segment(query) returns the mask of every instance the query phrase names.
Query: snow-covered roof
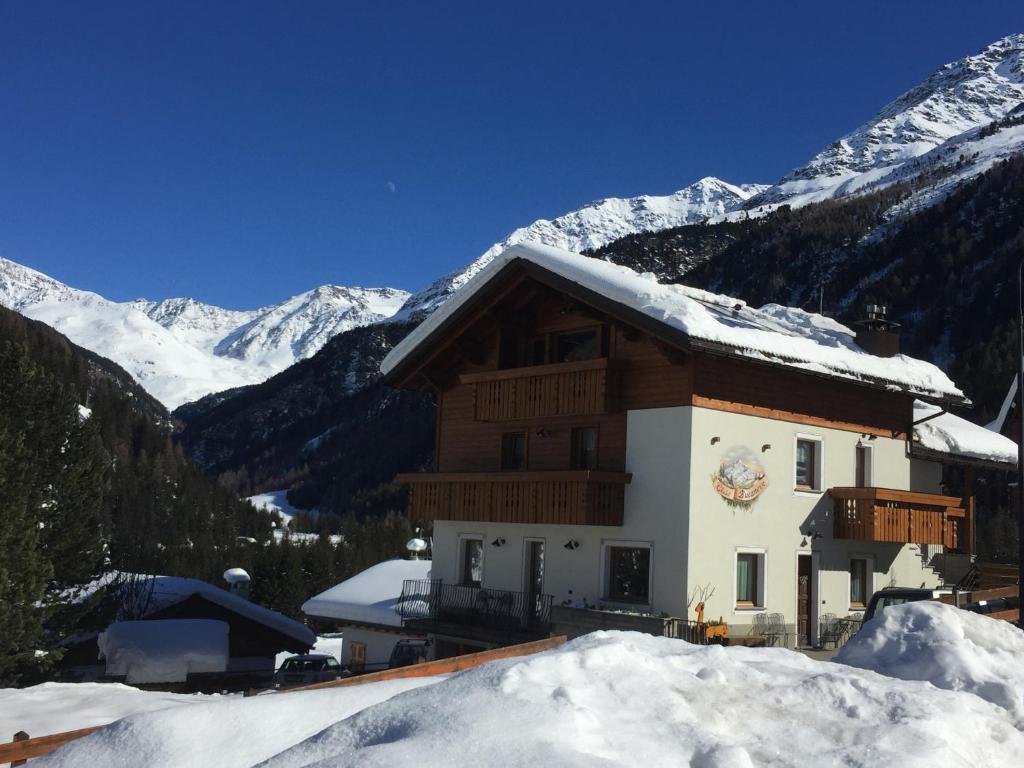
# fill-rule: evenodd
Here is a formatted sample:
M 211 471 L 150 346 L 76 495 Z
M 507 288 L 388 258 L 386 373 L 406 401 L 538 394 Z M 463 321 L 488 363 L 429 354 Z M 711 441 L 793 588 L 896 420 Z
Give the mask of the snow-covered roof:
M 396 609 L 405 580 L 426 579 L 430 577 L 431 560 L 390 560 L 375 565 L 313 597 L 303 604 L 302 610 L 306 615 L 390 626 L 401 626 L 401 619 Z
M 914 422 L 933 417 L 914 426 L 914 444 L 930 451 L 963 459 L 997 463 L 1015 467 L 1017 462 L 1017 444 L 1005 436 L 950 413 L 943 413 L 941 407 L 918 400 L 914 401 Z
M 771 303 L 756 310 L 737 299 L 681 285 L 659 283 L 652 274 L 640 274 L 626 267 L 535 243 L 525 243 L 510 247 L 479 272 L 390 352 L 381 365 L 381 373 L 388 375 L 512 261 L 528 262 L 633 311 L 663 323 L 668 329 L 685 334 L 690 343 L 712 347 L 754 360 L 788 366 L 806 371 L 890 387 L 929 398 L 965 401 L 964 395 L 942 370 L 931 363 L 902 355 L 886 358 L 869 354 L 855 343 L 855 332 L 828 317 Z
M 155 576 L 154 581 L 149 613 L 171 606 L 196 594 L 220 606 L 295 639 L 311 647 L 316 641 L 315 633 L 306 626 L 275 611 L 268 609 L 211 584 L 197 579 L 168 576 Z

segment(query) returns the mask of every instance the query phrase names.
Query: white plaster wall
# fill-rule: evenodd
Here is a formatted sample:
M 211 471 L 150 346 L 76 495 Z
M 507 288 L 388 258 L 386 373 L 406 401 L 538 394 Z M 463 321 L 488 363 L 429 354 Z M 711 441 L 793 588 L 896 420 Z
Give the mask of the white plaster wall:
M 342 637 L 341 654 L 340 662 L 344 665 L 348 665 L 351 660 L 351 642 L 361 642 L 366 644 L 366 662 L 368 670 L 374 671 L 386 668 L 393 649 L 397 642 L 403 639 L 412 639 L 417 636 L 378 631 L 366 628 L 345 626 L 341 632 Z
M 693 481 L 690 491 L 691 528 L 688 576 L 690 586 L 712 585 L 716 594 L 707 602 L 706 613 L 711 618 L 723 617 L 733 634 L 746 634 L 757 610 L 735 607 L 736 552 L 741 548 L 764 550 L 765 592 L 763 611 L 783 614 L 788 624 L 796 621 L 798 555 L 815 552 L 817 592 L 811 614 L 813 622 L 818 614 L 830 613 L 845 617 L 849 612 L 849 558 L 865 555 L 874 562 L 874 584 L 880 587 L 891 583 L 914 586 L 938 581 L 932 570 L 923 568 L 915 545 L 880 544 L 832 538 L 833 500 L 824 492 L 830 487 L 855 485 L 856 447 L 861 441 L 873 448 L 872 486 L 910 489 L 911 467 L 903 440 L 881 437 L 871 439 L 856 433 L 694 407 L 693 422 Z M 729 450 L 738 446 L 748 448 L 762 464 L 770 485 L 749 506 L 731 505 L 714 490 L 710 479 Z M 795 448 L 798 435 L 821 438 L 822 492 L 795 491 Z
M 483 535 L 484 541 L 483 585 L 494 589 L 523 590 L 525 585 L 525 543 L 529 538 L 542 539 L 545 543 L 545 592 L 553 595 L 555 604 L 584 598 L 595 605 L 605 597 L 603 552 L 607 542 L 640 542 L 652 546 L 652 584 L 650 609 L 680 616 L 685 610 L 687 511 L 690 459 L 690 422 L 692 409 L 687 407 L 630 411 L 627 415 L 626 471 L 634 474 L 631 484 L 626 486 L 624 521 L 623 527 L 534 525 L 438 521 L 434 524 L 433 575 L 451 584 L 458 581 L 459 535 Z M 577 550 L 567 550 L 564 545 L 571 540 L 579 542 Z M 492 542 L 503 537 L 506 543 L 500 547 L 492 546 Z

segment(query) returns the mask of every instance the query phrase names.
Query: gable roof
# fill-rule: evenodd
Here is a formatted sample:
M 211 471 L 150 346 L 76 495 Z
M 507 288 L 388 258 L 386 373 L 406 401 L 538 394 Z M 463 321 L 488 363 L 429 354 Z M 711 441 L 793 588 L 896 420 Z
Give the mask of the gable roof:
M 148 615 L 179 603 L 194 595 L 199 596 L 226 609 L 292 638 L 309 647 L 313 646 L 316 640 L 315 633 L 304 625 L 277 612 L 261 606 L 207 582 L 192 578 L 165 576 L 154 576 L 150 601 L 146 614 Z
M 397 607 L 402 594 L 404 580 L 430 579 L 431 560 L 401 560 L 397 559 L 379 563 L 311 598 L 302 605 L 302 612 L 311 616 L 390 626 L 401 626 L 402 622 Z
M 940 402 L 969 403 L 961 390 L 934 364 L 903 355 L 886 358 L 870 355 L 855 343 L 855 331 L 825 316 L 775 304 L 754 308 L 738 299 L 676 284 L 660 284 L 653 275 L 638 273 L 626 267 L 532 242 L 511 246 L 479 272 L 389 353 L 380 366 L 386 381 L 393 382 L 415 369 L 417 358 L 471 309 L 471 299 L 516 266 L 524 267 L 531 276 L 559 288 L 681 348 L 709 351 L 904 392 Z

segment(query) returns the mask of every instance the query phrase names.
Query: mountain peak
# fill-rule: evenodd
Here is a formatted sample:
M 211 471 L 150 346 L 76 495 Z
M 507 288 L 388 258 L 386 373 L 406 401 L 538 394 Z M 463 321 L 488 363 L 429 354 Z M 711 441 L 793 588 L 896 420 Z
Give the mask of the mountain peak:
M 925 155 L 973 130 L 1002 119 L 1024 101 L 1024 34 L 1014 34 L 996 41 L 975 54 L 941 66 L 923 82 L 885 105 L 871 120 L 833 142 L 804 165 L 792 171 L 775 185 L 751 201 L 751 206 L 784 202 L 798 205 L 853 193 L 901 178 L 892 172 L 908 162 Z
M 551 220 L 541 219 L 517 230 L 493 245 L 466 267 L 448 274 L 411 296 L 394 318 L 398 320 L 422 317 L 435 309 L 496 256 L 511 245 L 531 241 L 576 252 L 595 249 L 627 235 L 691 224 L 737 209 L 753 195 L 764 189 L 766 185 L 734 185 L 715 177 L 707 176 L 671 194 L 662 196 L 645 195 L 628 198 L 603 198 Z

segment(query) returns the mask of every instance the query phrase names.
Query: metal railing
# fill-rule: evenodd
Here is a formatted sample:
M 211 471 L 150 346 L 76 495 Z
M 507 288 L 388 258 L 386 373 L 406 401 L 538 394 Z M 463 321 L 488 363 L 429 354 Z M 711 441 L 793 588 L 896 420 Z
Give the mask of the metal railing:
M 501 590 L 469 585 L 447 584 L 440 580 L 405 580 L 397 608 L 404 624 L 409 621 L 464 625 L 497 630 L 546 634 L 550 629 L 552 596 L 518 591 Z

